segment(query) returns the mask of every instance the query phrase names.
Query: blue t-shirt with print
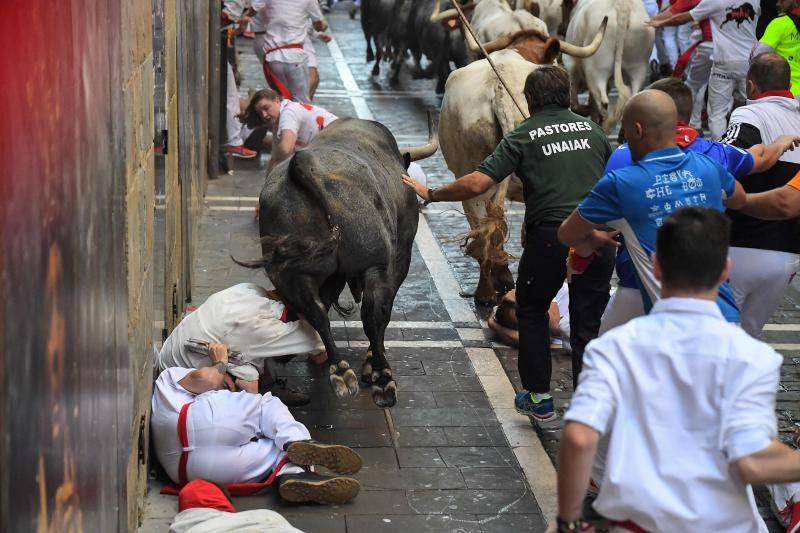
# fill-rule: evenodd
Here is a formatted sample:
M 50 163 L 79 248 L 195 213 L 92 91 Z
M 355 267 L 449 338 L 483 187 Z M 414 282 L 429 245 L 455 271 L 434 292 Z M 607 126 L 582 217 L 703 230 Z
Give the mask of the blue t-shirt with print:
M 660 296 L 660 285 L 654 276 L 650 256 L 655 249 L 657 230 L 670 213 L 683 207 L 695 206 L 706 207 L 724 211 L 723 199 L 734 194 L 736 180 L 726 169 L 707 156 L 691 150 L 687 152 L 675 147 L 649 153 L 640 162 L 606 173 L 578 207 L 579 214 L 590 222 L 607 225 L 620 231 L 635 269 L 636 286 L 640 289 L 647 312 Z M 718 303 L 725 318 L 731 322 L 740 322 L 740 314 L 727 281 L 720 288 Z
M 754 163 L 754 157 L 748 152 L 729 144 L 698 138 L 682 149 L 691 150 L 706 155 L 727 169 L 729 173 L 738 179 L 749 174 L 752 170 Z M 616 261 L 616 270 L 619 281 L 619 287 L 638 288 L 634 268 L 623 242 L 617 252 Z M 612 154 L 606 164 L 605 173 L 634 164 L 627 143 L 618 147 Z

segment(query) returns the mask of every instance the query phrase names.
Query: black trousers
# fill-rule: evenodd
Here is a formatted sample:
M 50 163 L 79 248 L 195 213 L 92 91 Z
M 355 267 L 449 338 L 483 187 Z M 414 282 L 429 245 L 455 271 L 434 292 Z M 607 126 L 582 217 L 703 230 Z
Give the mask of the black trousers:
M 529 229 L 526 235 L 526 243 L 519 266 L 516 292 L 519 339 L 518 367 L 524 389 L 532 392 L 541 393 L 549 392 L 552 370 L 548 311 L 551 303 L 565 280 L 568 249 L 557 240 L 558 223 L 539 225 Z M 585 346 L 598 335 L 601 318 L 609 299 L 610 281 L 614 266 L 615 250 L 605 247 L 583 274 L 573 276 L 569 285 L 570 339 L 572 350 L 573 385 L 577 386 Z

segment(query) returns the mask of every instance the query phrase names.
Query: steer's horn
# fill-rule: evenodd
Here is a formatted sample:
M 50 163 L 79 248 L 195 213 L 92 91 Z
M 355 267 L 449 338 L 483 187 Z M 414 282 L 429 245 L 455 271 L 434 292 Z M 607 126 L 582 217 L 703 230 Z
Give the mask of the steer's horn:
M 432 156 L 437 150 L 439 145 L 438 138 L 438 125 L 432 113 L 428 110 L 428 124 L 429 136 L 428 143 L 422 146 L 414 147 L 405 147 L 399 149 L 401 156 L 408 154 L 412 162 Z
M 505 49 L 511 43 L 514 33 L 510 33 L 483 44 L 486 54 L 490 54 L 498 50 Z M 482 55 L 482 51 L 472 39 L 468 39 L 468 44 L 471 50 L 478 55 Z
M 604 36 L 608 21 L 608 16 L 605 16 L 597 33 L 591 43 L 585 46 L 577 46 L 560 39 L 560 48 L 563 53 L 576 57 L 583 58 L 593 55 L 599 48 Z

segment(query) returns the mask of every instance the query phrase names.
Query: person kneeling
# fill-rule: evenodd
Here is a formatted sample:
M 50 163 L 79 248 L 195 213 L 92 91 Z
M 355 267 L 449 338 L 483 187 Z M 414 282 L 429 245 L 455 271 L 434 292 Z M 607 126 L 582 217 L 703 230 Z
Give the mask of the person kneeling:
M 203 479 L 225 485 L 261 483 L 265 486 L 276 479 L 280 496 L 290 502 L 314 502 L 322 504 L 343 504 L 358 495 L 360 484 L 355 478 L 344 476 L 324 476 L 308 471 L 303 467 L 321 465 L 339 474 L 353 474 L 360 470 L 362 463 L 360 456 L 349 447 L 312 442 L 307 427 L 294 419 L 286 406 L 270 393 L 257 394 L 257 382 L 232 378 L 227 372 L 227 347 L 218 343 L 210 343 L 208 352 L 214 366 L 192 369 L 175 367 L 164 370 L 155 382 L 152 404 L 151 427 L 155 445 L 155 455 L 173 482 L 181 486 L 194 479 Z

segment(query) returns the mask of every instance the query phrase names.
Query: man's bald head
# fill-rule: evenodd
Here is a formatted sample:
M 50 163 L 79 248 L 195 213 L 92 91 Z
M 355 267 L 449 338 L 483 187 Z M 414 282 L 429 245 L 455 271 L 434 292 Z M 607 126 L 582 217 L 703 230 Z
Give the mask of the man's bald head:
M 674 133 L 677 123 L 677 111 L 673 99 L 664 91 L 649 89 L 638 93 L 629 100 L 623 112 L 622 124 L 625 131 L 625 136 L 630 146 L 634 160 L 638 160 L 650 151 L 675 146 Z

